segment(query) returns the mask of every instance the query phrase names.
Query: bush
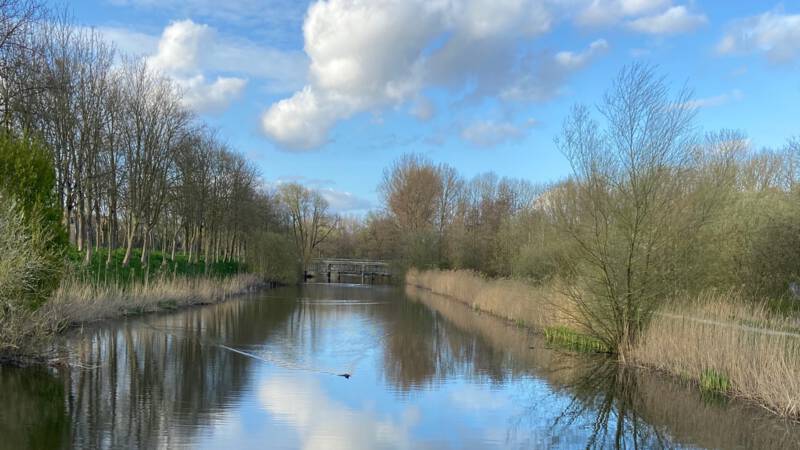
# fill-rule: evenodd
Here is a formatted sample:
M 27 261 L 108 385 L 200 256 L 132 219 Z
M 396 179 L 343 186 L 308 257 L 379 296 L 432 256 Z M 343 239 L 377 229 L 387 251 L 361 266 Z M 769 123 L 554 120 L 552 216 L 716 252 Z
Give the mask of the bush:
M 55 190 L 55 173 L 47 151 L 34 141 L 0 132 L 0 353 L 17 352 L 39 329 L 33 313 L 46 301 L 57 287 L 62 273 L 63 254 L 68 239 L 61 223 L 61 214 Z
M 57 284 L 59 275 L 58 264 L 47 247 L 50 237 L 43 228 L 35 226 L 36 222 L 28 223 L 16 202 L 7 199 L 0 193 L 0 267 L 0 314 L 12 313 L 19 308 L 31 310 L 35 309 L 44 302 Z
M 301 280 L 301 267 L 296 249 L 290 238 L 286 235 L 270 232 L 262 232 L 254 235 L 247 254 L 247 263 L 252 272 L 259 273 L 265 279 L 283 284 L 294 284 Z
M 16 138 L 0 130 L 0 191 L 9 199 L 13 200 L 24 215 L 27 222 L 43 229 L 43 236 L 47 237 L 46 246 L 55 253 L 60 253 L 67 246 L 68 238 L 61 221 L 61 210 L 55 189 L 56 177 L 50 156 L 46 150 L 37 141 L 26 138 Z M 34 219 L 39 223 L 33 224 Z
M 37 220 L 26 221 L 21 208 L 13 201 L 0 194 L 0 311 L 0 353 L 18 350 L 21 345 L 37 329 L 30 321 L 32 313 L 48 299 L 51 293 L 57 286 L 61 272 L 59 258 L 53 258 L 52 250 L 47 247 L 51 242 L 51 237 L 47 231 L 37 225 Z

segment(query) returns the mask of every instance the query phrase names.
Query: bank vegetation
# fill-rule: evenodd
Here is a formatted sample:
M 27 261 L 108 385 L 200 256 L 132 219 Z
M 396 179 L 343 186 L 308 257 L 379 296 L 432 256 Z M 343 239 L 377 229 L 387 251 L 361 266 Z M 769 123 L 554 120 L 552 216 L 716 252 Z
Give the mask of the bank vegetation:
M 755 148 L 743 132 L 734 130 L 703 131 L 698 128 L 690 90 L 675 90 L 654 67 L 638 64 L 624 68 L 596 106 L 575 105 L 555 142 L 573 168 L 570 177 L 542 186 L 485 174 L 467 181 L 445 164 L 436 164 L 421 156 L 408 154 L 387 170 L 383 186 L 384 212 L 371 218 L 365 227 L 391 230 L 392 240 L 384 238 L 385 251 L 406 262 L 408 282 L 458 299 L 479 309 L 538 328 L 544 333 L 573 347 L 611 351 L 623 363 L 650 366 L 694 381 L 704 388 L 751 400 L 775 412 L 797 418 L 800 387 L 797 383 L 800 357 L 800 141 L 790 138 L 781 148 Z

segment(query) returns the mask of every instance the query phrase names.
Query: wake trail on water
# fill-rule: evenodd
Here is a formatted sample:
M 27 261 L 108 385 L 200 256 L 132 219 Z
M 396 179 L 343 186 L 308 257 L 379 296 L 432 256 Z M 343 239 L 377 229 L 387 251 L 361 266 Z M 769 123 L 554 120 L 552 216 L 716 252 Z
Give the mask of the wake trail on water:
M 342 377 L 348 379 L 352 376 L 352 372 L 339 372 L 313 367 L 304 366 L 288 362 L 288 361 L 271 358 L 266 358 L 240 349 L 223 344 L 195 337 L 180 336 L 171 332 L 157 327 L 147 322 L 143 323 L 150 328 L 163 334 L 171 336 L 177 339 L 181 339 L 185 340 L 194 339 L 204 345 L 215 347 L 246 357 L 256 360 L 260 362 L 292 370 L 299 370 Z

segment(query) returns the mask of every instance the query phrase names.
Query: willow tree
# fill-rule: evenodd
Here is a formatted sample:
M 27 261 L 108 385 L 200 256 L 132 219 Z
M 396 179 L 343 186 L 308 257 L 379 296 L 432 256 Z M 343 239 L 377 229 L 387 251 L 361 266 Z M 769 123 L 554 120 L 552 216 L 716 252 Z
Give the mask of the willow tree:
M 575 244 L 575 253 L 569 258 L 569 268 L 577 284 L 570 292 L 579 312 L 576 319 L 623 357 L 658 305 L 673 289 L 681 252 L 675 251 L 676 240 L 693 231 L 675 227 L 674 221 L 688 205 L 682 198 L 686 195 L 682 177 L 694 147 L 693 116 L 689 91 L 685 88 L 672 95 L 664 79 L 656 75 L 651 66 L 633 65 L 622 70 L 598 106 L 601 120 L 595 120 L 587 107 L 577 105 L 565 122 L 557 143 L 570 162 L 573 171 L 572 182 L 554 196 L 553 207 L 562 229 Z

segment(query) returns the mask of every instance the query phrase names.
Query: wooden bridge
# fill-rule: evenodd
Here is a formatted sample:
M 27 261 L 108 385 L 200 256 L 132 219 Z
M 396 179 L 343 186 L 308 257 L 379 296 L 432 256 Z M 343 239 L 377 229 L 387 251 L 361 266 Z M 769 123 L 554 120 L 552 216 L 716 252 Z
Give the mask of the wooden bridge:
M 367 260 L 345 259 L 338 258 L 328 259 L 321 258 L 312 260 L 306 271 L 306 279 L 315 279 L 318 281 L 339 282 L 342 275 L 360 277 L 362 285 L 367 282 L 372 283 L 391 279 L 392 275 L 390 264 L 385 261 Z

